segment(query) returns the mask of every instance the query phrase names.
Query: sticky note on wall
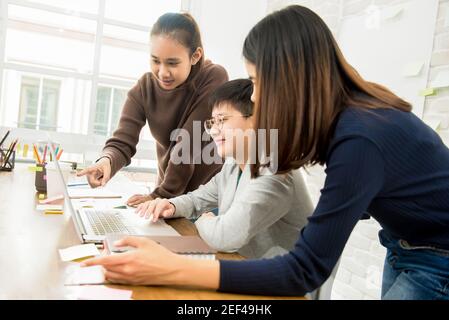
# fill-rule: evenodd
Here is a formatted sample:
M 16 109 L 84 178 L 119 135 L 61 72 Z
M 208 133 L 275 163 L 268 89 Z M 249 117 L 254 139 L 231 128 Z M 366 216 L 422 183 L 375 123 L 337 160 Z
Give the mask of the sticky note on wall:
M 429 120 L 424 120 L 425 123 L 435 131 L 437 131 L 438 130 L 440 125 L 441 125 L 441 120 L 436 119 L 433 119 Z
M 416 61 L 414 62 L 408 63 L 408 64 L 404 66 L 403 72 L 403 76 L 408 77 L 415 77 L 421 74 L 424 64 L 422 61 Z
M 400 16 L 403 11 L 404 11 L 404 7 L 401 5 L 398 6 L 385 8 L 382 12 L 382 19 L 385 20 L 392 20 Z
M 449 87 L 449 70 L 445 70 L 439 72 L 431 83 L 430 87 L 435 88 L 440 88 Z
M 436 94 L 436 90 L 433 88 L 427 88 L 423 90 L 418 94 L 421 96 L 427 97 L 428 96 L 432 96 Z

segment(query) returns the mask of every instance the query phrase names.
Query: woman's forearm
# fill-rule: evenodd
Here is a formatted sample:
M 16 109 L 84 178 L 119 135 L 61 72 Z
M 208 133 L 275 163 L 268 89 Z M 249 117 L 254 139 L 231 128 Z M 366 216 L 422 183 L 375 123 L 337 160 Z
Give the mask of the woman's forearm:
M 220 270 L 219 260 L 198 260 L 187 258 L 182 260 L 182 263 L 178 263 L 173 274 L 173 278 L 168 280 L 167 284 L 199 287 L 209 289 L 216 290 L 219 288 Z

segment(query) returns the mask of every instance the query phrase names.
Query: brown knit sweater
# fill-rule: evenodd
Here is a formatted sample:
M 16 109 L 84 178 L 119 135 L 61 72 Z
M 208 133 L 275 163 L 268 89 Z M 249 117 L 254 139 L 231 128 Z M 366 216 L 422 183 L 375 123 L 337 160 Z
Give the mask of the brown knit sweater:
M 171 152 L 177 143 L 170 140 L 170 136 L 174 130 L 179 129 L 187 130 L 193 139 L 193 121 L 201 121 L 201 135 L 204 131 L 203 124 L 205 120 L 211 117 L 211 110 L 208 104 L 209 95 L 219 86 L 228 80 L 227 71 L 222 67 L 207 60 L 195 80 L 194 89 L 190 80 L 179 87 L 169 91 L 164 91 L 151 73 L 146 73 L 129 92 L 121 116 L 118 128 L 107 142 L 103 150 L 102 157 L 107 157 L 111 159 L 112 168 L 111 177 L 123 167 L 129 165 L 132 158 L 135 154 L 140 132 L 144 125 L 148 122 L 150 130 L 156 142 L 158 165 L 158 179 L 156 187 L 151 194 L 153 197 L 172 198 L 194 190 L 211 179 L 222 167 L 217 164 L 207 165 L 203 163 L 199 164 L 180 164 L 176 165 L 170 161 Z M 201 149 L 208 143 L 202 142 Z

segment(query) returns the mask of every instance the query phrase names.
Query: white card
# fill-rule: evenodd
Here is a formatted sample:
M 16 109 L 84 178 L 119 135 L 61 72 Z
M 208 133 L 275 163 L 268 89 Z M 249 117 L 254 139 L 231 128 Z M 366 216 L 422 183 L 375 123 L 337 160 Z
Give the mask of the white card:
M 78 296 L 78 299 L 83 300 L 130 300 L 132 296 L 133 292 L 130 290 L 113 289 L 105 286 L 100 286 L 97 285 L 93 286 L 85 286 L 81 288 L 81 291 Z
M 83 244 L 85 245 L 80 245 L 71 247 L 64 249 L 60 249 L 59 252 L 62 261 L 72 261 L 77 259 L 100 255 L 100 253 L 96 246 L 93 244 Z
M 102 266 L 82 267 L 78 265 L 71 270 L 65 281 L 65 285 L 89 285 L 102 284 L 106 283 L 103 267 Z

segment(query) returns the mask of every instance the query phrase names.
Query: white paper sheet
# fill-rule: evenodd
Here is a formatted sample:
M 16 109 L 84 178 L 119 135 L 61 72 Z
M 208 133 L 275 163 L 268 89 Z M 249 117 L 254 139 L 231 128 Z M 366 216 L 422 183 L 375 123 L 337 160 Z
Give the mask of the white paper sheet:
M 106 283 L 104 274 L 104 270 L 102 266 L 82 267 L 76 265 L 71 268 L 65 280 L 65 285 L 89 285 L 102 284 Z
M 92 286 L 83 286 L 80 291 L 77 298 L 80 300 L 131 300 L 132 294 L 133 293 L 131 290 L 127 290 L 115 289 L 104 286 L 97 286 L 99 285 Z
M 59 250 L 59 253 L 62 261 L 66 262 L 68 261 L 72 261 L 77 259 L 89 257 L 96 256 L 100 255 L 100 253 L 96 246 L 93 244 L 85 244 L 83 245 L 79 245 Z

